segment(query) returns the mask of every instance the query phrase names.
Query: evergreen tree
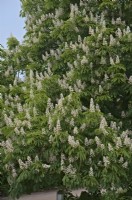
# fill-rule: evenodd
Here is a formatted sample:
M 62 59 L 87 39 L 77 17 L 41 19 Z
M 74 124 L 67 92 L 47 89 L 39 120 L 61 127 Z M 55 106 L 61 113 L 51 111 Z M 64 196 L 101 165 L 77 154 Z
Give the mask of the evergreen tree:
M 58 1 L 46 0 L 38 0 L 30 1 L 22 0 L 22 8 L 21 15 L 26 17 L 26 33 L 24 43 L 16 47 L 16 42 L 10 46 L 14 48 L 13 55 L 9 60 L 14 63 L 15 69 L 24 71 L 25 75 L 25 80 L 19 80 L 16 76 L 16 71 L 14 71 L 15 76 L 15 80 L 9 87 L 1 99 L 2 103 L 1 130 L 3 141 L 1 141 L 1 153 L 3 160 L 3 165 L 9 177 L 7 177 L 10 187 L 10 193 L 14 198 L 26 192 L 35 191 L 48 187 L 59 187 L 71 189 L 76 188 L 86 188 L 89 193 L 89 198 L 106 199 L 118 199 L 122 196 L 131 196 L 132 191 L 131 187 L 132 151 L 131 137 L 132 129 L 132 70 L 131 66 L 132 62 L 131 55 L 132 51 L 131 16 L 130 12 L 132 7 L 131 1 L 107 0 L 80 0 L 62 0 Z M 10 53 L 13 48 L 9 48 Z

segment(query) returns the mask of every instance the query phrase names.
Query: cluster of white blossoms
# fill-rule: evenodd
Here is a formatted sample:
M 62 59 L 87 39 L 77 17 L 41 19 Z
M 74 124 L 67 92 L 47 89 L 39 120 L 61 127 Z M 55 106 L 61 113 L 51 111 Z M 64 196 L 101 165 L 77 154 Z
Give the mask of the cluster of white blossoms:
M 116 189 L 116 193 L 119 194 L 125 193 L 127 190 L 122 188 L 123 187 L 120 187 Z
M 24 162 L 20 159 L 18 159 L 18 161 L 20 169 L 23 169 L 21 170 L 26 169 L 31 166 L 33 162 L 30 156 L 27 156 L 27 161 Z
M 44 164 L 42 164 L 42 167 L 45 169 L 49 169 L 50 167 L 50 165 Z
M 74 165 L 70 164 L 63 170 L 66 174 L 75 175 L 76 173 L 76 169 L 72 166 Z
M 80 93 L 85 89 L 85 83 L 84 83 L 80 80 L 75 80 L 77 81 L 73 84 L 75 85 L 70 85 L 69 79 L 70 80 L 72 75 L 74 71 L 72 70 L 73 71 L 70 70 L 64 77 L 63 75 L 63 79 L 58 79 L 58 84 L 62 87 L 60 88 L 67 89 L 71 92 L 74 91 Z
M 10 138 L 8 139 L 4 142 L 3 140 L 0 144 L 0 146 L 4 148 L 6 154 L 6 152 L 12 153 L 14 150 L 13 144 L 11 139 Z
M 75 124 L 74 119 L 75 118 L 71 118 L 70 122 L 70 126 L 73 126 L 73 128 Z
M 104 144 L 101 143 L 101 140 L 97 137 L 99 136 L 95 136 L 95 140 L 97 147 L 101 148 L 103 150 L 105 148 Z
M 5 114 L 4 115 L 4 120 L 7 126 L 12 127 L 13 127 L 13 123 L 12 119 Z
M 129 78 L 128 82 L 131 84 L 132 84 L 132 74 Z
M 75 135 L 78 134 L 78 128 L 75 126 L 73 130 L 73 132 Z
M 78 112 L 79 112 L 77 108 L 76 110 L 72 110 L 71 113 L 71 114 L 73 117 L 77 117 L 78 116 Z
M 124 138 L 124 142 L 123 140 L 124 146 L 125 144 L 128 148 L 129 146 L 131 150 L 132 144 L 132 139 L 129 137 L 127 136 Z
M 90 149 L 90 157 L 94 157 L 95 155 L 94 150 L 92 149 Z
M 8 77 L 12 74 L 13 74 L 14 71 L 12 66 L 9 66 L 5 72 L 5 76 Z
M 128 161 L 126 161 L 126 162 L 122 164 L 123 169 L 124 168 L 127 168 L 128 166 Z
M 100 124 L 100 128 L 99 126 L 100 129 L 105 129 L 105 127 L 109 126 L 107 125 L 107 121 L 106 121 L 105 117 L 102 117 Z
M 78 16 L 79 10 L 78 5 L 76 4 L 70 4 L 70 18 L 72 21 L 73 17 L 74 19 L 77 14 Z
M 12 170 L 12 177 L 16 178 L 15 177 L 17 176 L 16 169 L 14 167 Z
M 64 154 L 61 154 L 61 170 L 62 172 L 65 168 L 65 161 L 64 163 L 65 159 L 66 159 Z
M 39 159 L 37 155 L 36 154 L 34 161 L 32 160 L 30 156 L 27 156 L 27 160 L 24 162 L 20 159 L 18 159 L 19 166 L 21 170 L 27 169 L 31 167 L 30 166 L 34 164 L 35 162 L 39 162 Z M 50 165 L 41 163 L 42 167 L 42 168 L 46 169 L 50 168 Z M 36 170 L 38 170 L 37 167 Z
M 117 123 L 112 121 L 111 122 L 110 127 L 114 130 L 118 130 L 117 125 Z
M 100 190 L 100 192 L 102 196 L 106 194 L 107 192 L 107 190 L 103 188 Z
M 89 146 L 89 142 L 88 138 L 85 138 L 85 142 L 84 140 L 85 146 Z
M 46 115 L 47 117 L 50 112 L 51 111 L 52 111 L 54 107 L 53 103 L 52 103 L 50 98 L 48 98 L 46 110 Z
M 59 8 L 55 10 L 55 14 L 53 19 L 52 20 L 54 26 L 57 27 L 61 26 L 65 23 L 64 22 L 61 18 L 61 20 L 59 19 L 60 17 L 64 12 L 62 8 Z
M 103 160 L 105 168 L 106 167 L 108 167 L 110 163 L 108 156 L 103 156 Z
M 71 147 L 76 148 L 80 145 L 79 141 L 77 139 L 76 142 L 74 136 L 69 135 L 68 138 L 68 142 Z
M 108 149 L 110 152 L 113 151 L 113 148 L 111 144 L 109 142 L 108 145 Z
M 94 168 L 90 167 L 89 174 L 89 176 L 93 177 L 94 175 L 93 169 Z
M 120 62 L 119 56 L 117 54 L 116 59 L 114 63 L 114 60 L 111 56 L 110 59 L 110 64 L 113 65 L 121 63 Z
M 94 102 L 92 97 L 90 100 L 90 112 L 95 112 L 95 107 Z
M 118 149 L 122 147 L 123 146 L 122 142 L 121 137 L 116 137 L 115 141 L 116 145 L 117 150 Z
M 81 127 L 80 125 L 80 130 L 83 131 L 86 129 L 86 123 L 82 123 Z
M 57 123 L 55 128 L 54 126 L 54 131 L 57 135 L 62 129 L 61 128 L 60 120 L 58 118 Z
M 75 175 L 77 170 L 73 167 L 72 163 L 74 163 L 74 162 L 76 159 L 77 158 L 69 157 L 68 161 L 69 159 L 69 165 L 67 166 L 66 167 L 65 162 L 66 158 L 64 154 L 61 154 L 61 171 L 62 171 L 66 174 Z

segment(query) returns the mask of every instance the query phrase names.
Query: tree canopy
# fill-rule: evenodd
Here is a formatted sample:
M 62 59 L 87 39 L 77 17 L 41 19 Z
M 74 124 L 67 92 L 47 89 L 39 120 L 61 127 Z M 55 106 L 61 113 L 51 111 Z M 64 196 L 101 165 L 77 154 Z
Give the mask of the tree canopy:
M 0 126 L 0 153 L 2 160 L 0 161 L 1 179 L 1 185 L 8 185 L 10 195 L 14 198 L 21 196 L 22 194 L 46 188 L 54 188 L 54 187 L 71 189 L 76 188 L 86 188 L 90 199 L 126 199 L 132 197 L 132 179 L 131 175 L 132 165 L 132 62 L 131 56 L 132 54 L 132 37 L 131 28 L 132 18 L 131 14 L 132 4 L 131 0 L 62 0 L 58 1 L 54 0 L 21 0 L 22 5 L 21 16 L 26 18 L 25 26 L 26 32 L 23 43 L 20 45 L 16 38 L 12 37 L 8 39 L 8 50 L 0 49 L 0 95 L 0 117 L 1 121 Z M 19 72 L 24 72 L 24 79 L 19 76 Z

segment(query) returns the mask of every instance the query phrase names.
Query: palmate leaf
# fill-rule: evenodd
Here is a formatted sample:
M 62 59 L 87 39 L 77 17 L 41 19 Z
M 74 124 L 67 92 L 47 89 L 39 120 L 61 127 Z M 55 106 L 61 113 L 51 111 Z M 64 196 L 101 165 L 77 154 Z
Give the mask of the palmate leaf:
M 126 82 L 126 78 L 124 74 L 118 73 L 116 73 L 113 77 L 112 82 L 113 84 L 117 83 L 115 84 L 119 84 L 125 82 Z

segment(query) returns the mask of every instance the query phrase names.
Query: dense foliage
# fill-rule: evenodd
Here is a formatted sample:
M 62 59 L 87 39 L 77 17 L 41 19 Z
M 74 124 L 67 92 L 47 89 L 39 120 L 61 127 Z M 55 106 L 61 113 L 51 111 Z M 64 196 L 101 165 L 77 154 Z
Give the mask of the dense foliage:
M 132 165 L 132 62 L 131 56 L 132 54 L 132 38 L 131 27 L 132 19 L 131 14 L 132 2 L 128 0 L 62 0 L 58 1 L 54 0 L 21 0 L 22 4 L 21 16 L 26 18 L 25 26 L 26 32 L 23 44 L 20 44 L 13 36 L 8 39 L 8 50 L 0 49 L 0 73 L 0 90 L 1 94 L 0 103 L 0 145 L 0 152 L 1 158 L 0 165 L 1 187 L 9 188 L 7 192 L 14 198 L 26 193 L 46 188 L 51 188 L 56 187 L 64 189 L 83 188 L 87 189 L 89 199 L 130 199 L 132 195 L 132 179 L 131 175 Z M 21 73 L 25 75 L 22 77 Z

